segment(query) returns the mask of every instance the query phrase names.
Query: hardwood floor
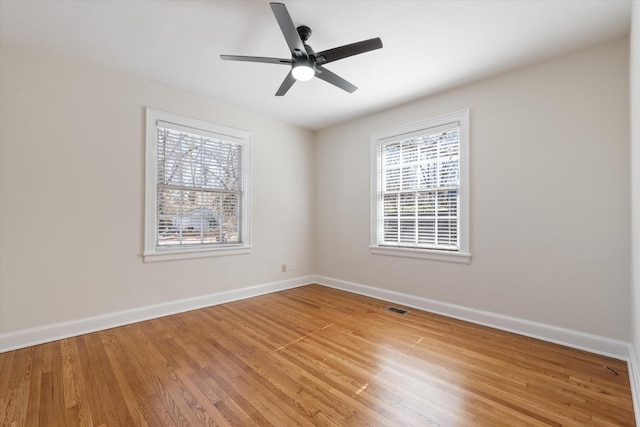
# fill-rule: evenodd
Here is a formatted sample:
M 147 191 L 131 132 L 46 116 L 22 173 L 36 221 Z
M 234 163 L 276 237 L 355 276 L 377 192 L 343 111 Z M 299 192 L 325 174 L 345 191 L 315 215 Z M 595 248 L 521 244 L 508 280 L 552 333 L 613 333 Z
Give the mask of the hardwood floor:
M 627 366 L 624 362 L 416 310 L 404 315 L 385 310 L 389 303 L 317 285 L 311 285 L 0 354 L 0 425 L 50 426 L 259 425 L 306 426 L 316 425 L 359 426 L 535 426 L 581 425 L 616 426 L 635 425 Z

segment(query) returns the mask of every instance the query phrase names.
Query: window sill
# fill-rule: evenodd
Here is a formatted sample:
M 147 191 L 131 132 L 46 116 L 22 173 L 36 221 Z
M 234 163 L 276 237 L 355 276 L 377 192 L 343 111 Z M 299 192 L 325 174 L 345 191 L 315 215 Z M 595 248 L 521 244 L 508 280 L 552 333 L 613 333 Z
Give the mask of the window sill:
M 448 252 L 425 249 L 418 249 L 399 247 L 392 247 L 370 246 L 370 250 L 371 254 L 411 258 L 426 259 L 440 261 L 463 264 L 470 264 L 471 260 L 471 254 L 467 253 L 453 252 Z
M 181 249 L 172 249 L 153 251 L 143 253 L 144 262 L 146 263 L 162 261 L 167 261 L 185 259 L 226 256 L 248 254 L 251 252 L 251 246 L 246 246 L 231 246 L 215 248 Z

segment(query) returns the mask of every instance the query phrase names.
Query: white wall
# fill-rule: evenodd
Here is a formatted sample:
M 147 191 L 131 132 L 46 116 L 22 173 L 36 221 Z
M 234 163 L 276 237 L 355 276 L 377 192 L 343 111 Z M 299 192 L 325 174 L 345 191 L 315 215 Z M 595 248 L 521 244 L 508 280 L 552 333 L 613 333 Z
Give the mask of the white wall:
M 308 243 L 314 239 L 314 134 L 306 131 L 168 88 L 2 44 L 0 54 L 0 142 L 0 235 L 0 334 L 110 313 L 308 275 L 314 272 L 314 247 Z M 144 106 L 152 107 L 252 132 L 253 155 L 252 254 L 246 255 L 144 264 L 141 255 L 143 243 L 144 177 Z M 293 261 L 298 265 L 294 272 L 281 273 L 281 263 Z
M 469 85 L 318 132 L 316 149 L 317 193 L 316 266 L 319 275 L 529 320 L 605 337 L 629 341 L 630 335 L 630 214 L 628 42 L 623 39 Z M 467 108 L 471 109 L 471 235 L 472 263 L 468 265 L 373 255 L 369 254 L 369 133 Z

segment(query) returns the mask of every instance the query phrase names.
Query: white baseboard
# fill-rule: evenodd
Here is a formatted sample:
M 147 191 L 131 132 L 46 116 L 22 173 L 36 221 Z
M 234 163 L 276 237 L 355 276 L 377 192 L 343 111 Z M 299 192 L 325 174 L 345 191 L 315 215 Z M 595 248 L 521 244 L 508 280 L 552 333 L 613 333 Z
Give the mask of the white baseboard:
M 117 312 L 8 333 L 0 334 L 0 353 L 65 338 L 192 310 L 315 283 L 400 304 L 411 307 L 523 335 L 628 361 L 635 367 L 635 360 L 630 353 L 632 349 L 630 343 L 503 315 L 369 286 L 323 276 L 305 276 L 298 278 L 222 292 L 124 311 Z M 640 379 L 637 375 L 634 379 Z
M 517 318 L 401 293 L 323 276 L 306 276 L 297 278 L 175 301 L 97 316 L 4 334 L 0 334 L 0 353 L 43 343 L 179 313 L 257 296 L 314 283 L 403 305 L 539 339 L 623 360 L 628 362 L 631 389 L 636 417 L 636 422 L 640 427 L 640 373 L 632 344 L 630 343 Z
M 430 312 L 527 336 L 627 361 L 631 361 L 630 344 L 627 342 L 589 334 L 513 317 L 438 301 L 365 285 L 322 276 L 315 276 L 316 283 L 335 288 L 396 303 Z
M 98 331 L 165 316 L 252 297 L 301 286 L 314 282 L 314 276 L 306 276 L 297 278 L 222 292 L 160 304 L 122 311 L 34 328 L 10 333 L 0 334 L 0 353 L 56 340 Z
M 640 379 L 637 362 L 636 354 L 633 345 L 629 343 L 629 352 L 630 356 L 628 360 L 628 366 L 630 381 L 630 385 L 633 402 L 634 409 L 636 421 L 636 425 L 640 426 Z

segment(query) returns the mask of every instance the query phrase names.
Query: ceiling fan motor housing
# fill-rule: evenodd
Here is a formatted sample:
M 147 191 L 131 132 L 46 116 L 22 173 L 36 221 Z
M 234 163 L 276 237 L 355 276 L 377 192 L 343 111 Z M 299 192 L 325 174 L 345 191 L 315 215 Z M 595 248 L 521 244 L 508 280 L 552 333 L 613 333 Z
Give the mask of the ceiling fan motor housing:
M 302 41 L 305 42 L 309 39 L 312 33 L 311 29 L 307 26 L 302 25 L 297 27 L 297 31 Z

